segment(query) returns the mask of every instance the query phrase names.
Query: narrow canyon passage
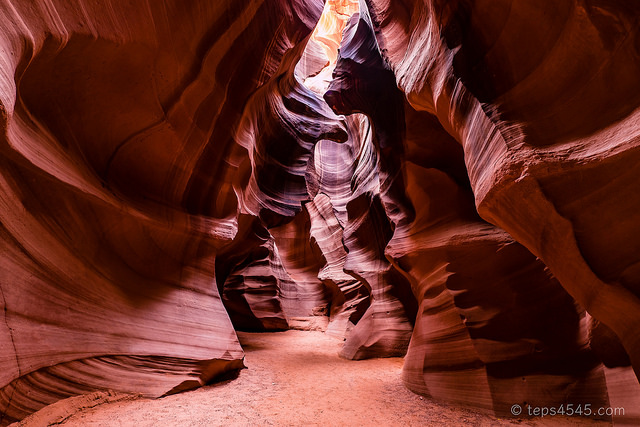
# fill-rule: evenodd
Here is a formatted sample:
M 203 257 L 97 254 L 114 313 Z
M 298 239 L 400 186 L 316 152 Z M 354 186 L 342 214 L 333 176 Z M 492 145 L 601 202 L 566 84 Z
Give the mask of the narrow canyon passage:
M 188 0 L 0 0 L 0 427 L 25 420 L 27 425 L 463 425 L 596 423 L 595 414 L 614 424 L 640 424 L 640 2 L 593 0 Z M 576 414 L 569 418 L 543 416 L 552 409 Z
M 401 382 L 402 357 L 353 361 L 338 357 L 342 342 L 321 332 L 290 330 L 276 333 L 237 333 L 246 354 L 245 362 L 247 369 L 242 370 L 237 378 L 193 391 L 152 400 L 142 398 L 131 400 L 121 397 L 110 397 L 123 400 L 102 404 L 74 398 L 59 402 L 23 421 L 20 426 L 56 424 L 69 427 L 100 426 L 233 426 L 427 426 L 431 425 L 446 426 L 546 425 L 543 420 L 504 420 L 491 416 L 432 402 L 409 391 Z M 553 420 L 564 425 L 583 425 L 606 426 L 610 423 L 560 417 Z

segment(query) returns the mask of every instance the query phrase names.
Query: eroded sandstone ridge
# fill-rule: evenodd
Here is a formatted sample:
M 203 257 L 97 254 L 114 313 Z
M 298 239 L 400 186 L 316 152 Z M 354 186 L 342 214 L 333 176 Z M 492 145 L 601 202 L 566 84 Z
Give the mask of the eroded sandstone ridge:
M 83 1 L 3 2 L 0 6 L 0 102 L 2 114 L 0 218 L 2 241 L 0 263 L 0 407 L 2 424 L 15 420 L 61 398 L 102 388 L 157 396 L 201 385 L 229 370 L 242 368 L 243 353 L 216 286 L 216 254 L 252 222 L 239 219 L 237 188 L 246 186 L 248 154 L 234 136 L 249 97 L 260 87 L 265 88 L 284 61 L 285 53 L 308 37 L 322 11 L 322 3 L 241 1 L 191 2 L 94 2 Z M 257 318 L 279 307 L 271 264 L 266 272 L 255 273 L 250 270 L 263 265 L 261 251 L 269 248 L 257 232 L 243 252 L 255 258 L 251 264 L 232 266 L 225 278 L 236 278 L 223 295 L 232 302 L 236 291 L 265 285 L 264 295 L 274 303 L 252 308 Z M 245 299 L 251 301 L 254 294 L 247 291 Z
M 629 359 L 640 377 L 640 343 L 639 254 L 636 235 L 640 200 L 635 193 L 640 176 L 638 156 L 640 84 L 636 78 L 640 65 L 638 50 L 640 7 L 623 2 L 531 2 L 415 1 L 395 5 L 374 0 L 367 3 L 379 26 L 378 40 L 399 85 L 414 108 L 434 114 L 445 129 L 461 144 L 477 210 L 482 217 L 505 230 L 542 260 L 574 300 L 601 324 L 604 332 L 594 328 L 593 348 L 604 355 L 618 350 L 621 354 L 608 356 L 612 363 L 623 364 Z M 597 348 L 600 334 L 617 338 L 622 345 Z
M 345 339 L 341 355 L 350 359 L 405 355 L 404 381 L 411 390 L 444 401 L 508 415 L 512 404 L 547 406 L 571 402 L 606 407 L 613 392 L 637 393 L 637 385 L 607 380 L 603 366 L 640 371 L 639 146 L 640 136 L 640 9 L 629 2 L 572 1 L 335 0 L 108 2 L 46 0 L 37 4 L 7 0 L 0 5 L 0 98 L 2 134 L 0 164 L 0 317 L 0 424 L 7 424 L 59 399 L 96 390 L 113 390 L 157 396 L 196 387 L 244 364 L 235 330 L 270 331 L 293 327 L 325 330 Z

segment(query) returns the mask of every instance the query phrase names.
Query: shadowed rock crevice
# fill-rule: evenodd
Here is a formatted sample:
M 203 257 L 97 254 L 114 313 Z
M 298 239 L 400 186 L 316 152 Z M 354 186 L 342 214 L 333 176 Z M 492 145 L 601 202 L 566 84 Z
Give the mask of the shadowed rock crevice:
M 392 19 L 398 9 L 382 1 L 372 0 L 367 2 L 376 19 L 377 37 L 399 85 L 414 108 L 434 114 L 447 132 L 461 145 L 477 209 L 482 218 L 502 228 L 543 261 L 564 289 L 594 318 L 608 326 L 621 341 L 637 374 L 638 344 L 638 300 L 632 268 L 625 269 L 624 280 L 620 269 L 637 264 L 626 250 L 633 246 L 629 223 L 634 221 L 630 208 L 639 201 L 628 185 L 639 181 L 636 171 L 638 86 L 631 76 L 637 64 L 634 24 L 638 17 L 636 7 L 614 3 L 573 2 L 564 4 L 505 1 L 491 4 L 480 2 L 405 2 L 417 20 Z M 612 179 L 605 169 L 616 167 L 624 179 Z M 625 393 L 613 384 L 607 385 L 609 397 Z M 616 234 L 624 228 L 626 235 Z
M 405 380 L 410 389 L 438 399 L 489 409 L 500 415 L 508 415 L 513 402 L 545 405 L 558 398 L 575 403 L 589 399 L 594 404 L 604 404 L 604 379 L 596 358 L 587 346 L 584 315 L 539 260 L 504 231 L 480 219 L 474 205 L 473 191 L 468 187 L 462 155 L 454 148 L 458 143 L 444 132 L 438 122 L 423 113 L 420 127 L 406 128 L 421 113 L 405 108 L 393 74 L 380 56 L 369 19 L 355 14 L 346 29 L 334 77 L 324 97 L 336 112 L 348 114 L 356 111 L 366 113 L 371 120 L 374 146 L 378 151 L 381 178 L 380 199 L 362 194 L 347 205 L 350 220 L 345 229 L 345 243 L 348 249 L 347 271 L 356 271 L 349 260 L 367 260 L 356 274 L 366 279 L 366 267 L 389 258 L 409 280 L 421 306 L 405 363 Z M 422 152 L 420 157 L 405 157 L 404 152 L 415 153 L 431 144 L 444 149 Z M 385 212 L 384 218 L 399 218 L 393 224 L 379 220 L 375 212 Z M 367 220 L 359 213 L 372 200 Z M 551 390 L 574 389 L 561 397 Z M 376 200 L 383 200 L 385 209 L 376 210 Z M 585 393 L 578 392 L 585 383 L 591 391 Z M 371 284 L 373 295 L 380 288 Z M 534 388 L 527 386 L 532 382 L 538 385 Z M 370 251 L 365 257 L 363 247 Z
M 527 408 L 589 403 L 594 408 L 623 403 L 636 419 L 640 357 L 639 161 L 640 123 L 640 8 L 625 1 L 326 0 L 275 0 L 130 2 L 119 0 L 33 3 L 9 0 L 0 7 L 0 299 L 0 425 L 20 419 L 57 399 L 98 390 L 158 396 L 194 388 L 242 368 L 244 354 L 235 331 L 320 330 L 338 339 L 344 359 L 406 355 L 402 377 L 410 390 L 440 401 L 509 416 L 512 404 Z

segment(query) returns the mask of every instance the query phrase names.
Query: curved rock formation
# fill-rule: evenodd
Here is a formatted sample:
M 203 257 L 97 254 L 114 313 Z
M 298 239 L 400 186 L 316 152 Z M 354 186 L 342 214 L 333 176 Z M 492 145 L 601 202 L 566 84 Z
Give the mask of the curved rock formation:
M 367 14 L 355 15 L 346 29 L 334 75 L 325 97 L 334 110 L 341 113 L 365 112 L 371 119 L 375 144 L 380 157 L 381 199 L 374 198 L 370 203 L 369 214 L 387 211 L 365 221 L 387 235 L 379 245 L 374 230 L 363 228 L 359 247 L 386 248 L 387 255 L 412 282 L 421 307 L 405 364 L 405 383 L 415 391 L 443 400 L 489 409 L 500 415 L 508 415 L 513 402 L 526 402 L 534 406 L 550 406 L 562 399 L 575 403 L 588 401 L 596 407 L 606 404 L 604 377 L 593 354 L 589 350 L 584 326 L 572 300 L 539 261 L 505 232 L 483 221 L 477 216 L 468 182 L 456 175 L 454 167 L 438 169 L 438 161 L 448 154 L 443 164 L 454 166 L 463 164 L 461 151 L 455 149 L 457 143 L 427 114 L 421 114 L 408 107 L 405 115 L 402 93 L 397 89 L 394 76 L 381 58 Z M 403 171 L 403 141 L 410 153 L 418 153 L 421 147 L 432 144 L 443 149 L 410 157 Z M 349 212 L 356 212 L 369 198 L 364 194 L 348 204 Z M 370 253 L 360 259 L 387 261 L 383 256 Z M 392 229 L 386 218 L 396 219 Z M 560 397 L 556 390 L 570 390 Z M 405 117 L 410 126 L 404 133 Z M 388 282 L 403 283 L 397 278 Z
M 404 380 L 410 389 L 440 400 L 508 415 L 511 405 L 554 406 L 571 402 L 601 407 L 639 394 L 630 369 L 640 376 L 640 293 L 639 199 L 640 83 L 640 7 L 623 1 L 337 0 L 102 2 L 48 0 L 37 4 L 8 0 L 0 5 L 0 334 L 0 426 L 19 419 L 55 400 L 96 390 L 112 390 L 158 396 L 196 387 L 243 366 L 243 353 L 234 330 L 322 329 L 345 339 L 342 356 L 355 359 L 406 354 Z
M 274 243 L 272 237 L 256 217 L 247 215 L 240 215 L 238 223 L 238 232 L 233 242 L 219 251 L 216 257 L 216 279 L 222 300 L 236 330 L 249 331 L 282 330 L 289 328 L 279 300 L 281 277 L 278 273 L 283 269 L 274 258 Z
M 364 283 L 345 272 L 345 265 L 347 253 L 343 243 L 343 230 L 337 218 L 330 198 L 324 194 L 318 194 L 311 203 L 305 204 L 311 220 L 310 234 L 313 241 L 319 248 L 325 262 L 317 277 L 323 281 L 331 292 L 330 309 L 329 313 L 331 322 L 327 331 L 342 337 L 346 336 L 359 321 L 370 304 L 370 290 Z
M 238 159 L 247 159 L 246 150 L 235 142 L 234 128 L 239 124 L 246 99 L 275 74 L 286 50 L 308 37 L 320 14 L 323 4 L 293 1 L 268 4 L 260 1 L 136 3 L 114 1 L 97 4 L 80 0 L 74 5 L 55 1 L 33 4 L 6 1 L 2 6 L 0 93 L 2 117 L 0 220 L 2 225 L 0 355 L 0 424 L 15 420 L 58 399 L 96 389 L 112 389 L 157 396 L 204 384 L 225 371 L 242 367 L 243 354 L 215 285 L 215 252 L 236 234 L 238 202 L 233 183 L 247 175 Z M 257 55 L 244 55 L 251 47 Z
M 292 221 L 280 227 L 276 227 L 269 230 L 274 239 L 274 248 L 280 261 L 280 267 L 276 270 L 287 274 L 288 280 L 281 280 L 280 287 L 280 301 L 289 323 L 297 321 L 305 322 L 305 318 L 319 314 L 326 315 L 328 311 L 328 300 L 330 291 L 322 280 L 320 271 L 324 264 L 321 250 L 313 241 L 311 233 L 311 219 L 306 209 L 302 209 Z
M 370 0 L 369 4 L 379 26 L 379 40 L 401 88 L 415 108 L 434 113 L 447 130 L 462 144 L 477 208 L 482 217 L 508 231 L 511 235 L 543 260 L 562 285 L 592 316 L 610 328 L 620 340 L 640 377 L 640 302 L 637 285 L 638 252 L 629 225 L 637 223 L 640 200 L 634 194 L 638 178 L 638 108 L 640 88 L 637 82 L 639 7 L 621 2 L 523 2 L 506 1 L 495 4 L 467 1 L 406 2 L 392 6 L 384 1 Z M 407 15 L 422 17 L 410 21 Z

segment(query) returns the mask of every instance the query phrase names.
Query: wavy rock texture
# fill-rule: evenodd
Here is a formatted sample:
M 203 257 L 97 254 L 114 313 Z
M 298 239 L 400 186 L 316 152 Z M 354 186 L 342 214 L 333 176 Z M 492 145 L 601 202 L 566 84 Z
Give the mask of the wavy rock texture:
M 371 46 L 360 46 L 362 42 L 376 45 L 370 28 L 362 17 L 365 12 L 364 8 L 360 13 L 355 13 L 347 23 L 332 80 L 324 97 L 335 112 L 340 114 L 365 113 L 369 118 L 359 118 L 364 128 L 360 132 L 363 136 L 359 157 L 354 159 L 356 164 L 351 185 L 352 194 L 346 205 L 347 215 L 344 230 L 344 244 L 348 253 L 345 262 L 345 271 L 366 283 L 371 295 L 371 304 L 347 340 L 342 354 L 349 358 L 360 358 L 378 355 L 404 355 L 409 341 L 417 307 L 408 282 L 385 257 L 384 250 L 398 222 L 406 221 L 407 213 L 401 209 L 403 190 L 402 179 L 398 179 L 399 164 L 398 160 L 402 154 L 402 141 L 400 137 L 400 129 L 403 124 L 402 110 L 394 110 L 393 105 L 402 106 L 402 94 L 395 92 L 396 99 L 390 100 L 381 96 L 385 80 L 378 75 L 387 71 L 387 82 L 393 82 L 393 75 L 382 67 L 382 58 L 378 55 L 369 55 Z M 369 78 L 353 81 L 348 77 L 356 74 L 353 68 L 360 66 Z M 384 114 L 378 107 L 386 102 L 390 102 L 388 111 L 396 112 L 396 116 Z M 370 97 L 363 100 L 354 100 L 361 95 Z M 361 82 L 371 84 L 362 88 L 357 84 Z M 372 61 L 355 62 L 362 58 Z M 347 86 L 353 82 L 355 87 Z M 346 83 L 341 78 L 349 79 Z
M 279 298 L 281 283 L 287 279 L 281 274 L 283 270 L 274 250 L 273 239 L 256 216 L 240 215 L 238 223 L 238 232 L 233 242 L 219 251 L 216 257 L 216 279 L 222 300 L 236 330 L 249 331 L 282 330 L 289 328 Z
M 373 0 L 367 2 L 378 26 L 377 38 L 402 90 L 414 108 L 434 114 L 446 130 L 461 144 L 478 212 L 485 219 L 501 227 L 543 261 L 567 292 L 611 333 L 592 332 L 592 337 L 605 336 L 609 339 L 593 339 L 590 344 L 602 355 L 624 349 L 640 377 L 640 319 L 637 265 L 639 253 L 634 243 L 639 201 L 634 190 L 638 181 L 638 110 L 640 87 L 635 76 L 638 71 L 638 24 L 640 8 L 623 2 L 542 2 L 409 1 L 394 4 Z M 605 360 L 624 365 L 625 354 L 608 354 Z M 622 346 L 601 346 L 617 338 Z
M 275 247 L 279 256 L 282 270 L 278 270 L 286 273 L 288 280 L 281 280 L 280 289 L 280 299 L 283 310 L 288 320 L 299 320 L 304 322 L 304 318 L 318 314 L 327 315 L 329 290 L 320 277 L 320 271 L 324 264 L 322 252 L 311 236 L 311 218 L 305 208 L 296 215 L 292 221 L 280 227 L 276 227 L 269 230 L 274 239 Z
M 317 277 L 323 281 L 331 292 L 330 309 L 330 323 L 327 332 L 338 336 L 345 337 L 362 317 L 370 304 L 370 289 L 361 281 L 346 273 L 344 268 L 347 254 L 343 242 L 343 230 L 335 214 L 330 198 L 324 194 L 318 194 L 311 203 L 305 204 L 311 220 L 310 236 L 321 252 L 324 263 Z
M 405 365 L 405 381 L 413 390 L 439 399 L 489 409 L 500 415 L 507 415 L 513 402 L 527 402 L 535 406 L 552 405 L 561 398 L 557 390 L 565 390 L 563 398 L 575 403 L 589 401 L 594 405 L 606 404 L 605 379 L 594 355 L 589 351 L 585 326 L 570 297 L 547 271 L 545 266 L 505 232 L 481 220 L 477 215 L 468 183 L 459 172 L 463 163 L 462 151 L 432 116 L 404 106 L 402 93 L 396 87 L 394 75 L 381 59 L 368 15 L 354 15 L 346 29 L 334 75 L 324 99 L 339 113 L 364 112 L 371 118 L 375 145 L 379 154 L 380 197 L 371 199 L 364 194 L 348 203 L 349 214 L 367 210 L 360 227 L 361 234 L 350 240 L 352 225 L 345 228 L 345 245 L 356 239 L 360 244 L 348 252 L 355 259 L 361 258 L 358 274 L 366 276 L 366 270 L 381 271 L 380 266 L 368 269 L 364 266 L 387 263 L 387 272 L 396 273 L 387 280 L 399 289 L 407 274 L 421 305 Z M 404 143 L 410 154 L 403 171 Z M 385 259 L 385 253 L 398 265 L 399 271 Z M 439 150 L 428 151 L 429 144 Z M 366 256 L 359 247 L 368 248 Z M 374 332 L 383 328 L 370 327 Z
M 205 3 L 155 2 L 46 2 L 34 4 L 3 2 L 2 9 L 0 92 L 2 115 L 0 214 L 2 241 L 0 263 L 2 318 L 0 325 L 0 424 L 8 423 L 61 398 L 98 389 L 110 389 L 156 396 L 198 386 L 229 370 L 242 368 L 243 354 L 215 284 L 215 254 L 236 235 L 239 205 L 235 186 L 249 175 L 247 150 L 236 142 L 235 133 L 250 95 L 277 73 L 286 50 L 305 41 L 322 11 L 322 3 L 249 1 Z M 263 260 L 257 257 L 254 264 L 235 268 L 235 288 L 254 289 L 266 274 L 248 272 Z M 278 311 L 260 299 L 251 310 Z M 261 291 L 273 301 L 273 286 Z M 255 301 L 255 295 L 247 291 L 245 299 Z M 265 246 L 254 244 L 258 253 Z M 256 55 L 243 54 L 251 48 Z
M 102 2 L 46 0 L 37 4 L 8 0 L 0 3 L 0 297 L 0 425 L 19 419 L 63 397 L 107 389 L 157 396 L 196 387 L 242 365 L 243 354 L 234 330 L 323 329 L 346 340 L 341 355 L 353 359 L 407 354 L 403 379 L 412 390 L 438 399 L 507 415 L 513 403 L 547 406 L 570 402 L 605 406 L 638 393 L 629 366 L 640 376 L 640 273 L 638 180 L 640 7 L 620 1 L 327 0 L 229 1 Z

